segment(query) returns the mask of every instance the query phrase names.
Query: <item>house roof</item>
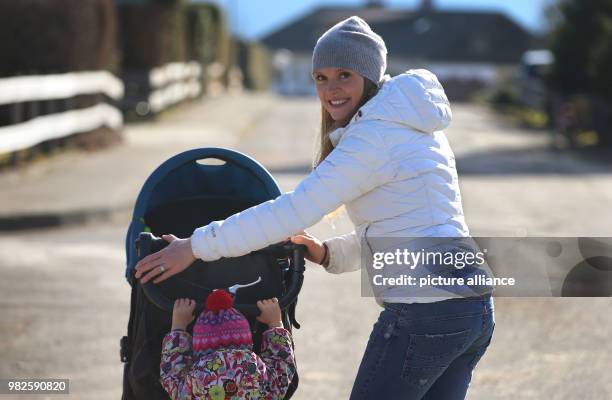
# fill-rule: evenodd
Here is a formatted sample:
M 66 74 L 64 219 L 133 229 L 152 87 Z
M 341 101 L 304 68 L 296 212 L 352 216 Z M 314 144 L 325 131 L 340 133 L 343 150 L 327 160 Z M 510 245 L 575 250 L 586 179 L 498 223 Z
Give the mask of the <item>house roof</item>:
M 533 36 L 522 27 L 502 13 L 478 11 L 399 10 L 380 7 L 368 8 L 327 8 L 320 8 L 305 16 L 288 24 L 262 39 L 263 43 L 271 49 L 286 49 L 296 52 L 312 52 L 317 39 L 324 32 L 340 20 L 356 15 L 365 19 L 375 31 L 383 37 L 387 45 L 389 56 L 420 60 L 440 62 L 478 62 L 499 64 L 518 63 L 523 53 L 530 48 L 533 42 Z

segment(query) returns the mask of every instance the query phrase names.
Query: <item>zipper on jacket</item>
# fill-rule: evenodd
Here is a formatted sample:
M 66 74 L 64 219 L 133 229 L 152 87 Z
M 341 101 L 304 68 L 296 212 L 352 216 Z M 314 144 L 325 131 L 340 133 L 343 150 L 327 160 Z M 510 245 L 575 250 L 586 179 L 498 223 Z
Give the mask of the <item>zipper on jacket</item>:
M 371 224 L 368 224 L 365 229 L 364 232 L 364 239 L 370 251 L 370 254 L 373 255 L 374 253 L 374 252 L 370 243 L 367 237 L 367 233 L 369 228 Z

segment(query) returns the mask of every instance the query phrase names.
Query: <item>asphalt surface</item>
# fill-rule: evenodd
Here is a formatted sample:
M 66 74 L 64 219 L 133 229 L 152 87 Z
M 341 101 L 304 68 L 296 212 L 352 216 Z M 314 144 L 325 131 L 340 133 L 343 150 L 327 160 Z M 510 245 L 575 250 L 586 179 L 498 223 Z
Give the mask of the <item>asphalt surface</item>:
M 32 398 L 119 399 L 123 369 L 118 356 L 118 339 L 125 334 L 129 308 L 129 287 L 123 278 L 125 266 L 124 239 L 137 193 L 151 171 L 172 154 L 198 147 L 221 146 L 241 150 L 267 166 L 284 190 L 292 190 L 308 170 L 314 146 L 318 108 L 315 100 L 307 98 L 281 98 L 265 94 L 243 94 L 202 101 L 172 111 L 153 124 L 128 125 L 123 145 L 92 153 L 70 152 L 0 176 L 2 190 L 0 222 L 21 217 L 78 215 L 63 226 L 0 232 L 0 355 L 0 378 L 27 377 L 70 378 L 71 396 L 41 395 Z M 548 150 L 546 135 L 506 126 L 482 106 L 454 105 L 454 122 L 447 132 L 456 155 L 466 219 L 474 236 L 612 236 L 612 166 Z M 612 321 L 610 298 L 496 298 L 496 332 L 491 347 L 475 371 L 468 399 L 612 399 L 612 346 L 608 339 Z M 296 353 L 301 380 L 296 399 L 347 399 L 370 329 L 380 311 L 373 299 L 360 297 L 360 274 L 330 275 L 309 263 L 297 313 L 303 328 L 295 332 Z M 338 217 L 321 221 L 309 231 L 322 239 L 350 231 L 351 226 L 343 212 Z M 28 399 L 28 396 L 0 396 L 4 398 Z

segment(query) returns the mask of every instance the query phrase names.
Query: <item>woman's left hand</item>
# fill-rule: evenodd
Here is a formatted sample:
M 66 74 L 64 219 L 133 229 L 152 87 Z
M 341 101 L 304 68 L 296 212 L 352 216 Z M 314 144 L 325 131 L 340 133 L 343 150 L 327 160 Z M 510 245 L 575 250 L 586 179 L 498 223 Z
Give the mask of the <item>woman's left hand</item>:
M 321 264 L 324 260 L 326 252 L 325 248 L 322 242 L 318 239 L 306 232 L 303 231 L 289 238 L 290 241 L 296 244 L 306 245 L 306 250 L 305 258 L 310 261 L 317 264 Z
M 162 235 L 162 239 L 170 243 L 167 247 L 157 252 L 147 256 L 138 262 L 135 267 L 136 272 L 135 277 L 140 280 L 143 284 L 154 278 L 154 283 L 158 283 L 187 269 L 196 259 L 192 253 L 191 244 L 191 239 L 180 239 L 173 235 Z

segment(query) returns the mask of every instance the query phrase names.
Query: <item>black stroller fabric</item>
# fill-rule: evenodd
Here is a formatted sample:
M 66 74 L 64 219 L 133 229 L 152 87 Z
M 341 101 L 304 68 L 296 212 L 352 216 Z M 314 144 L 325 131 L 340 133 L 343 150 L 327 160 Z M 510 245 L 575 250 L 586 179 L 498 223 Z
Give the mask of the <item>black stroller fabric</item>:
M 126 242 L 128 265 L 126 276 L 132 287 L 128 334 L 121 339 L 121 359 L 124 363 L 123 400 L 165 400 L 169 398 L 159 382 L 160 371 L 161 343 L 165 335 L 171 329 L 171 311 L 161 309 L 150 301 L 142 287 L 133 277 L 133 267 L 137 261 L 134 256 L 133 242 L 137 231 L 147 231 L 156 236 L 171 233 L 179 237 L 189 237 L 194 229 L 215 220 L 222 219 L 261 202 L 261 198 L 250 199 L 242 193 L 237 197 L 226 190 L 232 181 L 227 181 L 222 194 L 215 193 L 209 186 L 201 195 L 180 196 L 180 191 L 174 191 L 175 196 L 162 201 L 158 193 L 152 193 L 144 199 L 158 196 L 153 208 L 142 207 L 144 187 L 138 199 L 133 223 L 130 228 Z M 291 255 L 282 250 L 282 246 L 272 246 L 241 257 L 221 259 L 213 262 L 196 261 L 191 267 L 158 285 L 159 291 L 169 299 L 190 298 L 203 302 L 208 294 L 215 288 L 227 288 L 236 284 L 246 284 L 261 278 L 260 284 L 238 290 L 234 304 L 254 304 L 257 300 L 272 297 L 281 298 L 287 291 L 287 284 L 295 273 L 289 267 Z M 173 180 L 178 178 L 175 169 L 190 171 L 193 167 L 189 162 L 202 157 L 202 153 L 192 151 L 175 157 L 182 158 L 177 168 L 170 169 Z M 253 316 L 247 316 L 251 327 L 255 352 L 259 354 L 261 343 L 261 333 L 268 327 L 261 325 Z M 228 163 L 218 168 L 231 168 L 233 158 L 247 157 L 225 149 L 199 149 L 205 154 L 221 154 Z M 297 300 L 282 312 L 284 326 L 289 330 L 299 326 L 294 315 Z M 297 389 L 298 379 L 297 372 L 285 398 L 289 399 Z M 155 181 L 157 187 L 163 187 L 163 179 Z M 205 171 L 216 171 L 202 165 Z M 277 193 L 272 193 L 267 197 L 274 198 Z M 187 329 L 192 332 L 193 322 Z

